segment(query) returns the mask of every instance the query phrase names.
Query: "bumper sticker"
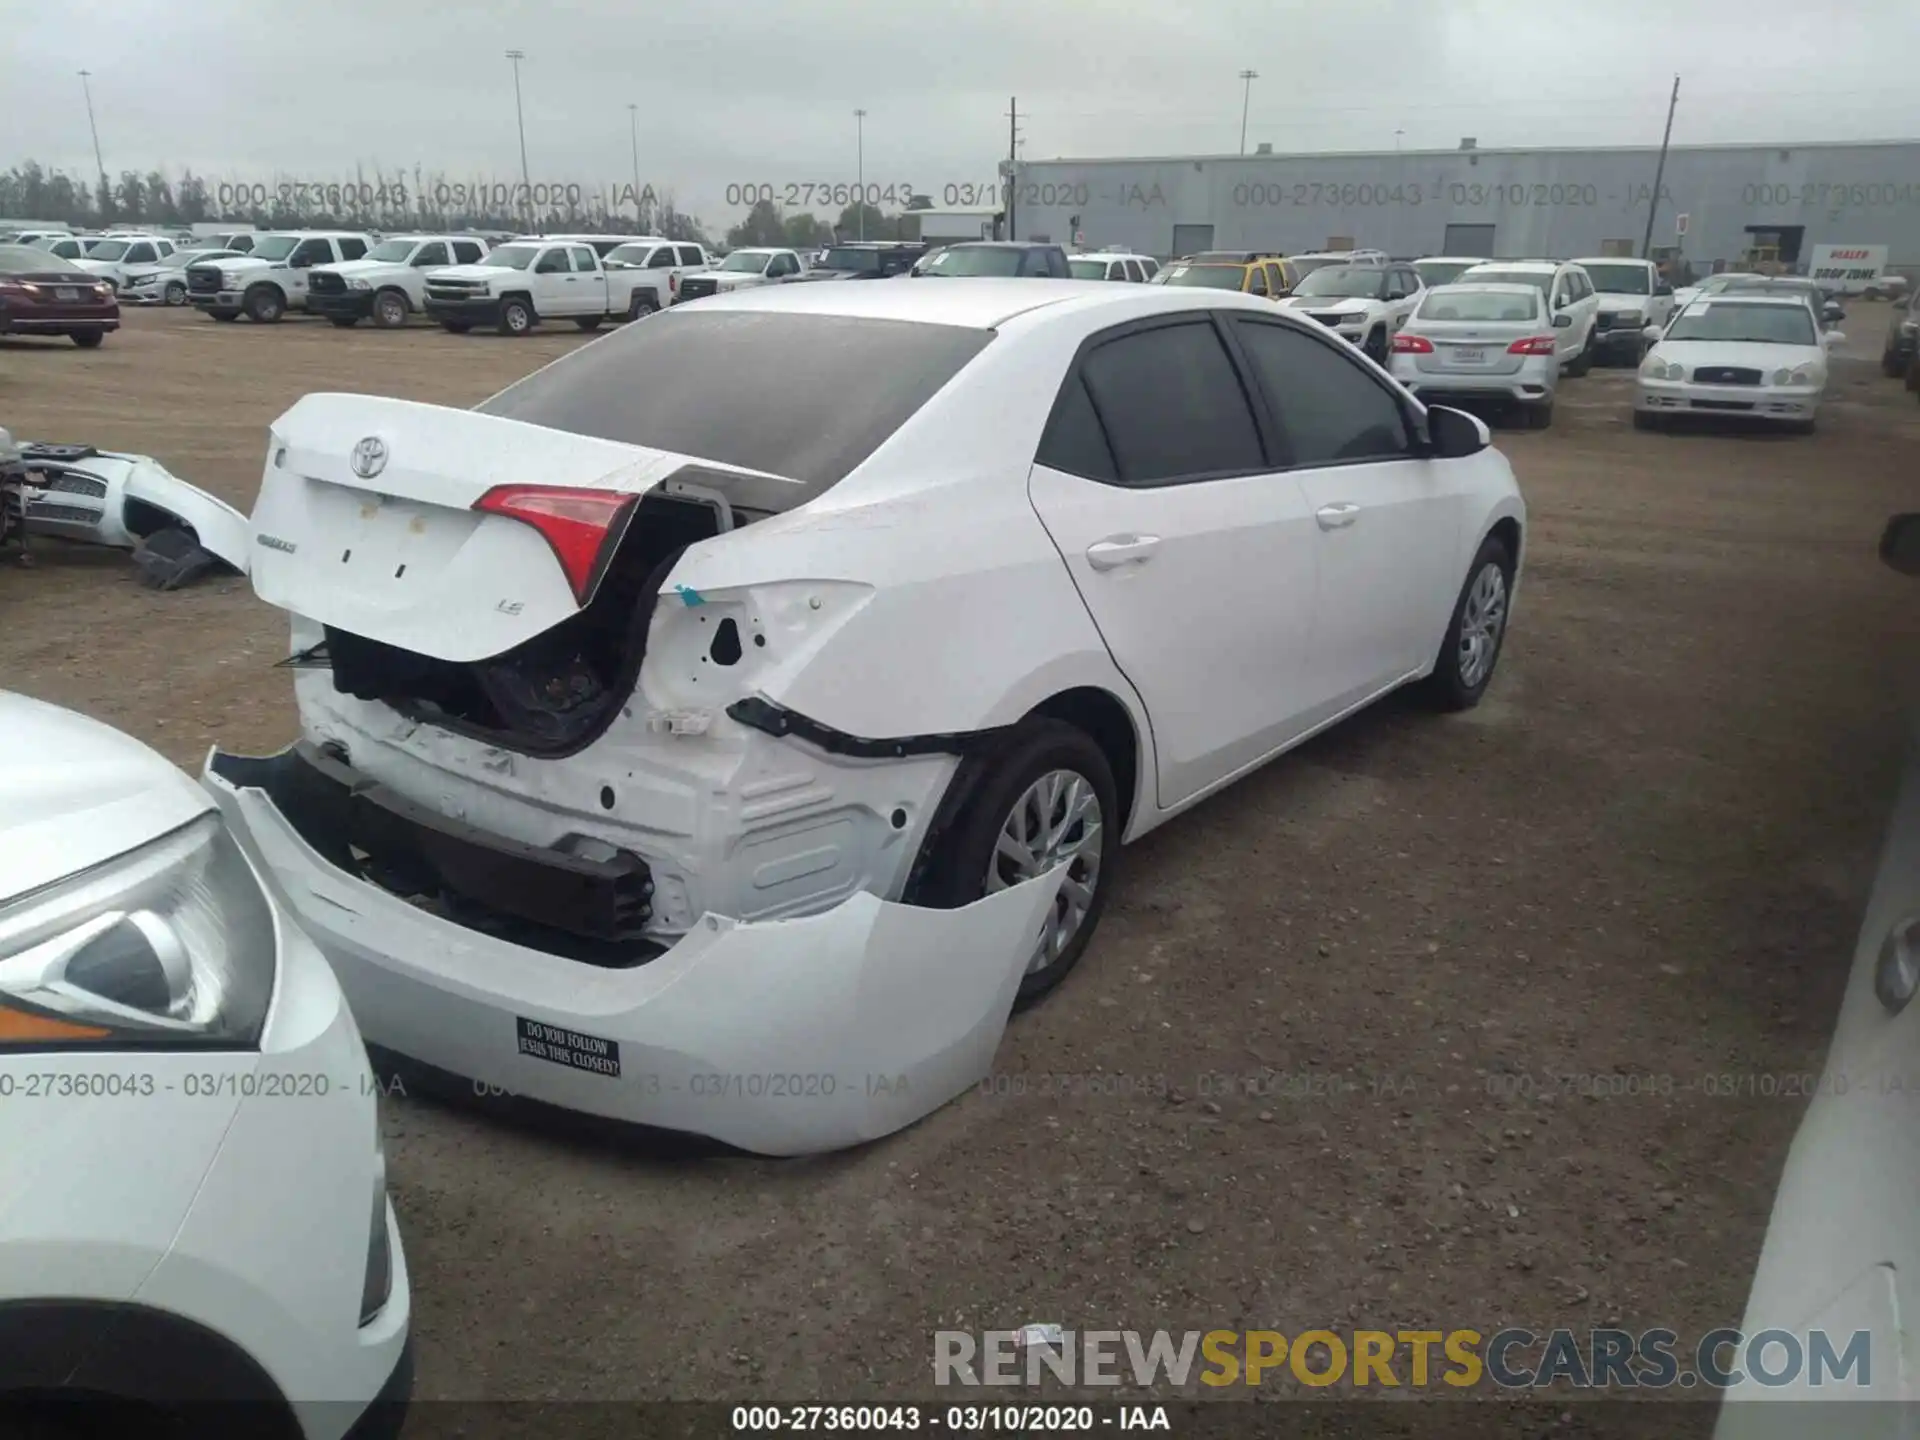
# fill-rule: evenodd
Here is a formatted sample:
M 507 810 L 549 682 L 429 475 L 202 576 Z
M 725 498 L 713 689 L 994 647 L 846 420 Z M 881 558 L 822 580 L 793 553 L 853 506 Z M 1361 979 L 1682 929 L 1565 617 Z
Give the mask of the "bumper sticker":
M 618 1042 L 523 1018 L 517 1017 L 518 1049 L 521 1054 L 580 1070 L 616 1078 L 621 1074 Z

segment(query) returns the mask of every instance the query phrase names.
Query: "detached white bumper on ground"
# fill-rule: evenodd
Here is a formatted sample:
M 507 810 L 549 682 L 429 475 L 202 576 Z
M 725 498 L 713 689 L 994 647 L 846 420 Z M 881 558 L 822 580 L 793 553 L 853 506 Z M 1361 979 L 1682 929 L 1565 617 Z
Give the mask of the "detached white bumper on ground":
M 890 903 L 863 891 L 816 915 L 747 924 L 709 914 L 665 953 L 643 965 L 616 969 L 550 955 L 444 920 L 334 866 L 308 845 L 262 790 L 238 787 L 214 771 L 211 758 L 203 780 L 269 884 L 330 961 L 369 1042 L 472 1082 L 481 1093 L 501 1092 L 607 1118 L 708 1137 L 747 1150 L 784 1156 L 820 1152 L 861 1144 L 910 1125 L 984 1077 L 1008 1020 L 1019 983 L 1066 867 L 950 911 Z

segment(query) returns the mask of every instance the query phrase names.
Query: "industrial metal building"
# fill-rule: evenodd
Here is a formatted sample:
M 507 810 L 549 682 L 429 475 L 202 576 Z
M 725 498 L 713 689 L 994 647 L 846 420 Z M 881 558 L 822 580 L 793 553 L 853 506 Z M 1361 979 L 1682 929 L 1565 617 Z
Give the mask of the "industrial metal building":
M 1441 254 L 1503 258 L 1641 253 L 1659 156 L 1658 147 L 1603 149 L 1483 149 L 1465 139 L 1457 150 L 1285 155 L 1262 150 L 1243 156 L 1022 161 L 1017 167 L 1013 229 L 1018 239 L 1048 239 L 1091 249 L 1118 246 L 1166 257 L 1210 249 L 1298 251 L 1368 247 L 1402 257 Z M 1697 271 L 1744 259 L 1776 259 L 1786 267 L 1803 264 L 1814 244 L 1886 245 L 1890 267 L 1920 267 L 1920 140 L 1851 143 L 1673 146 L 1667 156 L 1651 243 L 1656 256 L 1676 253 Z

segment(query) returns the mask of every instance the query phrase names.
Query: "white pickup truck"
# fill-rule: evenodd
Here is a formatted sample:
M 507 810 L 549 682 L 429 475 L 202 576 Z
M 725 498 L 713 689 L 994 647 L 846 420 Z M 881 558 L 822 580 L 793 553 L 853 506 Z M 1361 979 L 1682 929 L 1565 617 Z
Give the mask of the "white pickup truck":
M 714 262 L 701 245 L 690 242 L 677 242 L 655 236 L 623 243 L 610 251 L 602 250 L 604 262 L 610 270 L 627 270 L 637 275 L 636 286 L 648 290 L 651 309 L 664 309 L 679 301 L 683 279 L 693 275 L 703 275 L 714 268 Z
M 315 266 L 309 274 L 307 306 L 309 312 L 327 317 L 336 327 L 348 328 L 369 317 L 378 328 L 396 328 L 424 309 L 428 272 L 481 260 L 491 248 L 486 240 L 473 235 L 396 235 L 381 241 L 361 259 Z
M 243 313 L 258 323 L 278 322 L 289 308 L 307 309 L 309 275 L 315 266 L 363 258 L 374 245 L 372 238 L 363 232 L 321 232 L 277 232 L 256 236 L 252 251 L 244 257 L 194 264 L 187 271 L 188 297 L 195 307 L 217 320 L 232 321 Z
M 462 334 L 477 325 L 488 325 L 507 335 L 524 335 L 545 320 L 570 319 L 584 331 L 596 328 L 607 319 L 637 319 L 652 308 L 652 290 L 638 285 L 639 271 L 606 269 L 593 246 L 583 241 L 523 241 L 501 245 L 477 262 L 429 272 L 426 276 L 424 310 L 448 331 Z

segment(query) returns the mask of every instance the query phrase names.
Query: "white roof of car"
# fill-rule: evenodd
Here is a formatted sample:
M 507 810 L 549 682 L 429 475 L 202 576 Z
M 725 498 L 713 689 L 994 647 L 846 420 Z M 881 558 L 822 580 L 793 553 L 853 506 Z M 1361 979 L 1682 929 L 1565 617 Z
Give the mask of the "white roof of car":
M 1807 294 L 1795 292 L 1754 290 L 1728 294 L 1717 294 L 1698 296 L 1689 302 L 1688 308 L 1709 306 L 1762 305 L 1811 307 L 1811 302 Z
M 1656 269 L 1655 262 L 1640 257 L 1622 256 L 1594 256 L 1575 259 L 1567 263 L 1584 266 L 1590 264 L 1605 264 L 1609 265 L 1630 264 Z
M 1474 265 L 1491 263 L 1486 257 L 1472 256 L 1461 256 L 1434 255 L 1420 257 L 1410 263 L 1417 265 L 1427 263 L 1456 263 Z
M 1474 281 L 1463 278 L 1451 283 L 1429 287 L 1423 292 L 1427 296 L 1443 295 L 1461 292 L 1481 292 L 1518 295 L 1537 298 L 1540 293 L 1536 286 L 1523 283 Z
M 697 309 L 775 310 L 992 329 L 1026 312 L 1053 306 L 1126 306 L 1138 315 L 1233 306 L 1272 316 L 1277 308 L 1264 297 L 1195 288 L 1114 285 L 1088 281 L 983 277 L 902 280 L 897 283 L 772 286 L 747 288 L 700 301 Z
M 1481 262 L 1465 273 L 1470 276 L 1474 270 L 1504 270 L 1525 272 L 1542 271 L 1556 271 L 1571 262 L 1529 259 L 1517 259 L 1513 260 L 1494 260 Z

